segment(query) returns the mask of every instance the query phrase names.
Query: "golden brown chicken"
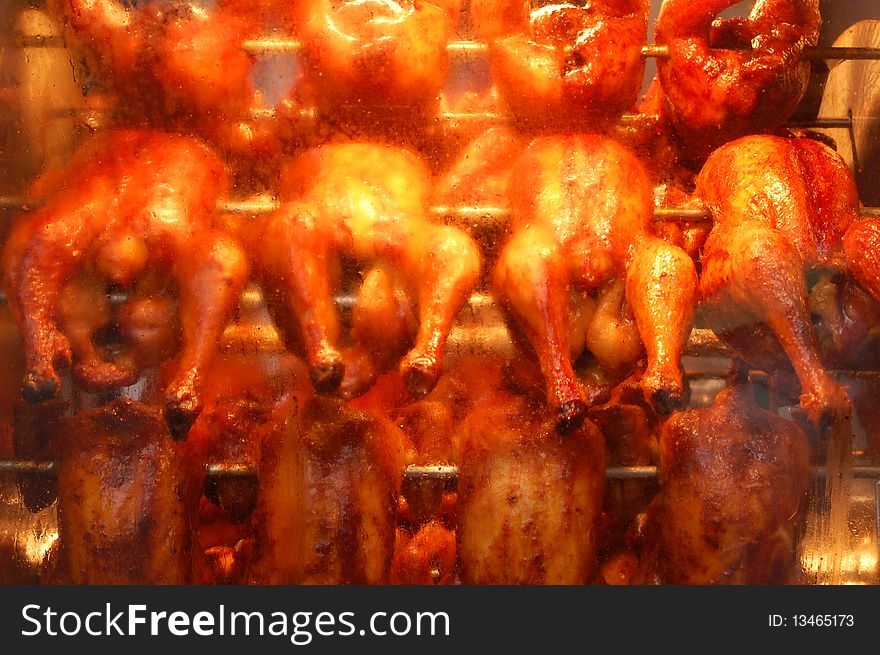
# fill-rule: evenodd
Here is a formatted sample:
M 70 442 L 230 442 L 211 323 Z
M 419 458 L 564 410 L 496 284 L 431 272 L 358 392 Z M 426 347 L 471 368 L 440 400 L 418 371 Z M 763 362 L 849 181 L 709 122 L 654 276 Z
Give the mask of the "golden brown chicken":
M 598 544 L 598 522 L 602 507 L 605 462 L 603 436 L 589 420 L 565 438 L 555 433 L 553 423 L 521 397 L 497 394 L 466 417 L 460 429 L 461 453 L 458 504 L 457 541 L 460 577 L 463 584 L 584 584 L 591 579 L 596 563 Z
M 397 499 L 403 467 L 403 439 L 399 430 L 386 419 L 366 412 L 352 411 L 340 400 L 315 397 L 305 403 L 301 413 L 292 410 L 287 426 L 268 435 L 263 443 L 257 503 L 254 519 L 256 531 L 252 581 L 259 584 L 384 584 L 388 582 L 394 549 Z
M 646 559 L 647 567 L 656 566 L 656 571 L 644 581 L 665 584 L 777 584 L 790 582 L 797 551 L 796 546 L 807 506 L 810 453 L 807 437 L 797 424 L 759 407 L 741 381 L 719 393 L 712 407 L 676 413 L 664 424 L 660 437 L 660 489 L 656 541 Z
M 634 104 L 641 88 L 644 64 L 640 49 L 646 40 L 649 3 L 644 0 L 601 0 L 578 6 L 573 3 L 556 3 L 529 11 L 529 3 L 518 0 L 473 0 L 471 10 L 475 33 L 489 43 L 492 73 L 510 110 L 522 126 L 582 129 L 590 131 L 601 129 Z
M 198 497 L 197 472 L 189 464 L 195 461 L 184 452 L 190 445 L 171 440 L 160 411 L 128 399 L 119 398 L 100 408 L 82 411 L 68 421 L 59 434 L 58 481 L 58 517 L 60 540 L 59 560 L 52 582 L 63 584 L 187 584 L 191 578 L 191 523 Z
M 290 338 L 301 338 L 315 388 L 321 392 L 340 390 L 346 398 L 365 393 L 385 363 L 404 355 L 399 367 L 407 388 L 415 397 L 422 397 L 435 386 L 443 367 L 446 341 L 454 320 L 478 280 L 480 264 L 478 248 L 463 231 L 428 221 L 426 202 L 431 177 L 421 159 L 411 151 L 369 143 L 341 143 L 315 147 L 288 164 L 281 177 L 282 208 L 274 216 L 251 232 L 253 261 L 278 322 Z M 339 349 L 341 329 L 334 301 L 341 257 L 354 262 L 365 275 L 352 328 L 353 344 L 345 358 Z
M 804 55 L 806 48 L 817 45 L 820 23 L 819 0 L 758 0 L 748 18 L 714 19 L 720 13 L 740 0 L 665 0 L 658 17 L 655 32 L 655 43 L 668 46 L 669 58 L 658 60 L 658 77 L 669 105 L 672 120 L 690 155 L 699 163 L 715 148 L 726 142 L 749 133 L 773 132 L 789 118 L 805 93 L 810 75 L 810 62 Z
M 697 192 L 713 216 L 714 224 L 704 248 L 702 262 L 701 293 L 707 319 L 721 334 L 744 325 L 763 324 L 769 327 L 796 372 L 802 391 L 800 403 L 814 424 L 849 414 L 851 407 L 845 391 L 825 371 L 812 324 L 808 302 L 807 276 L 824 271 L 847 272 L 879 300 L 877 257 L 869 247 L 876 241 L 880 223 L 858 218 L 860 204 L 852 175 L 844 161 L 826 145 L 811 139 L 756 135 L 735 140 L 713 152 L 697 178 Z M 835 327 L 826 312 L 825 329 Z
M 57 396 L 61 382 L 57 370 L 73 364 L 76 380 L 87 388 L 101 390 L 133 383 L 139 372 L 128 363 L 104 358 L 95 345 L 95 325 L 109 316 L 107 293 L 110 287 L 127 289 L 148 306 L 138 305 L 121 322 L 141 353 L 155 347 L 163 354 L 168 341 L 163 325 L 169 307 L 160 300 L 149 306 L 148 296 L 157 290 L 172 294 L 181 326 L 179 357 L 165 391 L 165 413 L 173 435 L 184 436 L 200 410 L 201 371 L 211 357 L 244 287 L 247 271 L 245 256 L 233 239 L 212 228 L 216 199 L 226 192 L 226 171 L 221 161 L 199 141 L 159 132 L 134 130 L 104 133 L 87 142 L 60 174 L 47 176 L 34 185 L 34 197 L 50 197 L 48 205 L 17 223 L 5 245 L 3 263 L 3 283 L 23 335 L 26 369 L 22 393 L 32 403 Z
M 385 126 L 391 121 L 422 120 L 435 111 L 449 65 L 446 45 L 457 29 L 458 4 L 457 0 L 346 0 L 342 2 L 327 0 L 305 0 L 297 4 L 298 35 L 302 43 L 301 57 L 305 82 L 322 117 L 336 121 L 353 121 L 364 128 L 377 119 Z
M 274 126 L 248 115 L 249 108 L 260 106 L 261 100 L 252 78 L 255 58 L 242 48 L 242 43 L 261 29 L 253 14 L 241 10 L 240 6 L 208 8 L 202 4 L 180 0 L 165 0 L 133 6 L 120 0 L 49 0 L 49 8 L 64 26 L 71 45 L 83 53 L 100 88 L 116 96 L 110 105 L 119 123 L 131 126 L 147 126 L 199 135 L 210 139 L 231 153 L 248 158 L 249 163 L 276 156 L 280 147 Z
M 494 274 L 494 289 L 522 329 L 536 355 L 546 382 L 546 400 L 562 433 L 583 421 L 591 401 L 573 371 L 571 347 L 569 293 L 583 294 L 602 287 L 617 289 L 617 307 L 628 304 L 647 354 L 647 370 L 641 382 L 646 398 L 663 415 L 685 404 L 687 397 L 680 360 L 690 330 L 697 291 L 697 276 L 692 261 L 685 252 L 651 234 L 653 209 L 650 183 L 636 157 L 614 141 L 598 135 L 567 135 L 536 138 L 516 163 L 511 186 L 512 234 L 499 258 Z M 602 329 L 587 335 L 587 347 L 611 359 L 620 358 L 621 345 L 629 353 L 625 316 L 610 311 Z

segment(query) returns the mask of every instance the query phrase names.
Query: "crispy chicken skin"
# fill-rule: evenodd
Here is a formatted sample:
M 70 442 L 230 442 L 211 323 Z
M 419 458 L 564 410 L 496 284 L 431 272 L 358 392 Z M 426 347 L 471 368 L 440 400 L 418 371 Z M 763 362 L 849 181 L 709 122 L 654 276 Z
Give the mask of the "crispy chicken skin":
M 687 398 L 680 360 L 691 325 L 698 283 L 693 262 L 684 251 L 652 235 L 652 188 L 638 160 L 620 144 L 599 135 L 567 135 L 536 138 L 518 160 L 511 181 L 511 236 L 498 259 L 493 278 L 493 290 L 515 318 L 537 356 L 546 384 L 547 402 L 562 433 L 573 428 L 584 419 L 590 400 L 576 378 L 572 365 L 569 329 L 569 289 L 587 291 L 623 281 L 625 294 L 647 354 L 647 369 L 641 383 L 647 400 L 664 415 L 683 406 Z
M 352 410 L 341 400 L 315 397 L 305 402 L 302 411 L 292 414 L 285 428 L 272 433 L 263 441 L 258 493 L 254 521 L 256 527 L 255 552 L 252 580 L 258 584 L 388 584 L 394 550 L 397 500 L 403 463 L 403 437 L 392 423 L 372 413 Z
M 671 110 L 671 117 L 678 132 L 695 160 L 702 162 L 711 151 L 726 142 L 749 133 L 773 132 L 789 118 L 805 93 L 810 74 L 810 61 L 804 57 L 804 49 L 817 44 L 821 20 L 818 0 L 757 0 L 748 18 L 714 19 L 718 14 L 740 0 L 665 0 L 658 17 L 655 32 L 655 43 L 669 46 L 669 58 L 657 60 L 658 76 Z
M 86 143 L 55 180 L 65 185 L 53 189 L 48 176 L 35 184 L 34 197 L 49 197 L 48 205 L 15 225 L 3 252 L 3 282 L 23 336 L 26 365 L 23 393 L 27 401 L 36 402 L 57 396 L 61 388 L 57 369 L 73 365 L 76 379 L 88 388 L 105 389 L 133 383 L 138 372 L 101 358 L 93 343 L 95 318 L 106 312 L 106 292 L 110 285 L 136 290 L 139 280 L 159 275 L 174 289 L 181 328 L 181 346 L 175 372 L 165 390 L 165 412 L 173 435 L 184 436 L 201 408 L 199 393 L 201 371 L 211 357 L 247 279 L 245 255 L 231 238 L 212 228 L 216 200 L 226 192 L 225 166 L 204 145 L 192 139 L 154 131 L 122 130 L 100 134 Z M 142 346 L 151 342 L 151 321 L 139 325 L 137 315 L 126 322 Z
M 807 503 L 810 452 L 806 435 L 797 424 L 758 407 L 747 388 L 736 385 L 720 392 L 711 408 L 689 410 L 672 416 L 661 429 L 659 475 L 660 493 L 655 556 L 660 584 L 776 584 L 788 582 Z
M 325 116 L 349 116 L 348 108 L 360 117 L 365 111 L 375 118 L 425 116 L 436 108 L 449 65 L 446 44 L 457 28 L 458 4 L 455 0 L 346 0 L 340 3 L 329 0 L 304 0 L 297 3 L 298 35 L 302 43 L 301 59 L 304 67 L 305 83 L 310 86 L 320 113 Z
M 504 0 L 473 0 L 471 11 L 476 34 L 489 42 L 492 73 L 509 108 L 517 121 L 526 126 L 598 129 L 634 105 L 641 87 L 644 65 L 640 50 L 646 39 L 649 3 L 644 0 L 601 0 L 581 6 L 565 3 L 552 4 L 529 11 L 528 2 Z
M 251 233 L 254 267 L 270 297 L 277 320 L 290 338 L 300 337 L 316 390 L 324 393 L 340 390 L 346 398 L 363 394 L 374 381 L 382 360 L 403 356 L 399 367 L 409 392 L 420 398 L 433 388 L 442 372 L 446 340 L 455 318 L 479 279 L 480 259 L 477 246 L 461 229 L 432 223 L 427 216 L 426 200 L 431 177 L 423 161 L 412 151 L 368 143 L 341 143 L 315 147 L 288 164 L 281 178 L 282 209 Z M 359 264 L 366 275 L 364 282 L 377 294 L 363 293 L 352 332 L 355 342 L 347 357 L 339 350 L 340 322 L 332 299 L 337 287 L 333 273 L 343 256 Z M 401 336 L 414 332 L 413 338 L 388 344 L 387 333 Z M 414 311 L 417 315 L 414 331 L 405 324 Z M 405 354 L 380 349 L 410 347 Z
M 599 430 L 588 420 L 565 438 L 555 433 L 553 422 L 546 419 L 541 411 L 528 406 L 523 398 L 499 393 L 474 410 L 460 426 L 461 451 L 458 502 L 457 540 L 460 576 L 462 584 L 584 584 L 591 579 L 596 563 L 598 540 L 597 522 L 601 512 L 604 483 L 604 440 Z
M 191 560 L 191 520 L 198 498 L 197 475 L 190 465 L 197 460 L 184 453 L 189 444 L 175 442 L 170 438 L 160 411 L 129 399 L 119 398 L 100 408 L 80 412 L 66 423 L 59 436 L 58 481 L 58 514 L 60 541 L 59 561 L 52 581 L 61 584 L 186 584 L 190 582 Z
M 714 224 L 703 251 L 700 287 L 706 316 L 720 332 L 754 321 L 768 325 L 792 364 L 802 387 L 801 405 L 815 425 L 833 416 L 847 415 L 852 408 L 845 392 L 823 369 L 808 306 L 807 274 L 820 270 L 847 271 L 876 297 L 877 263 L 871 244 L 878 240 L 878 222 L 858 219 L 860 204 L 852 175 L 844 161 L 829 147 L 812 139 L 754 135 L 733 141 L 713 152 L 697 178 L 697 193 L 712 214 Z

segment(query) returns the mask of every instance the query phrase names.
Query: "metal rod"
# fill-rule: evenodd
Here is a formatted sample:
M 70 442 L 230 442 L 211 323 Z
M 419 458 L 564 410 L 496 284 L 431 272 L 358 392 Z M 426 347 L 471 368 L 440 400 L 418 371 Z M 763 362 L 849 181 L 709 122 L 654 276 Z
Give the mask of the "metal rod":
M 808 49 L 806 53 L 808 58 L 814 60 L 880 60 L 880 48 L 874 47 L 816 47 Z
M 464 124 L 478 124 L 486 127 L 510 124 L 513 119 L 512 115 L 491 111 L 481 112 L 441 112 L 436 115 L 440 123 L 453 127 Z M 80 122 L 92 125 L 103 116 L 116 114 L 118 108 L 110 104 L 100 107 L 78 108 L 65 107 L 55 108 L 50 111 L 50 115 L 55 118 L 79 118 Z M 793 128 L 832 128 L 850 129 L 852 125 L 851 117 L 816 117 L 818 118 L 796 119 L 786 124 Z M 269 107 L 251 107 L 246 110 L 246 120 L 271 121 L 276 118 L 276 109 Z M 653 119 L 642 114 L 625 112 L 619 116 L 618 123 L 620 127 L 631 127 Z M 319 117 L 314 107 L 303 107 L 297 110 L 298 120 L 315 121 Z M 293 114 L 286 114 L 289 119 Z
M 806 48 L 804 52 L 805 58 L 816 61 L 829 60 L 880 60 L 880 48 L 874 47 L 836 47 L 814 47 Z M 669 58 L 668 46 L 664 44 L 648 44 L 642 47 L 642 57 Z
M 805 49 L 805 57 L 812 60 L 880 60 L 880 48 L 866 47 L 819 47 Z M 251 54 L 274 54 L 286 52 L 298 52 L 302 47 L 301 42 L 296 39 L 288 37 L 264 37 L 243 42 L 243 48 Z M 489 52 L 488 43 L 468 40 L 454 40 L 447 43 L 447 52 L 454 55 L 472 56 L 477 55 L 483 56 Z M 669 58 L 668 46 L 664 44 L 644 44 L 641 53 L 643 57 L 660 58 Z
M 852 125 L 851 117 L 842 118 L 828 117 L 818 117 L 813 119 L 793 120 L 788 122 L 788 127 L 813 128 L 835 128 L 850 129 Z
M 495 222 L 505 220 L 509 217 L 509 209 L 495 206 L 434 206 L 428 209 L 435 216 L 468 220 L 487 220 Z M 235 200 L 229 199 L 217 201 L 217 208 L 220 213 L 255 216 L 269 214 L 279 209 L 280 203 L 279 199 L 269 196 L 260 196 L 255 198 Z M 707 221 L 712 220 L 706 209 L 695 207 L 654 208 L 654 217 L 655 221 Z M 33 211 L 45 205 L 45 200 L 13 196 L 0 196 L 0 209 L 14 209 L 22 211 Z M 862 218 L 880 218 L 880 207 L 861 207 L 859 213 Z
M 241 46 L 246 52 L 256 55 L 267 55 L 283 53 L 294 53 L 302 50 L 302 43 L 297 39 L 290 36 L 265 36 L 243 41 Z M 816 47 L 806 49 L 805 56 L 812 60 L 880 60 L 880 48 L 870 47 Z M 59 35 L 25 35 L 17 34 L 10 40 L 16 45 L 23 48 L 46 47 L 65 47 L 65 39 Z M 484 55 L 489 51 L 488 43 L 469 40 L 452 40 L 447 43 L 446 48 L 450 54 L 463 56 Z M 642 57 L 669 58 L 668 46 L 664 44 L 645 44 L 642 48 Z
M 410 465 L 405 468 L 403 475 L 409 482 L 429 479 L 446 482 L 459 480 L 459 466 L 452 464 L 441 465 Z M 40 474 L 50 476 L 56 474 L 56 463 L 52 461 L 12 460 L 0 460 L 0 473 L 21 473 Z M 214 462 L 206 465 L 206 475 L 210 477 L 254 477 L 258 475 L 256 467 L 252 465 L 226 462 Z M 606 479 L 650 479 L 657 476 L 657 466 L 612 466 L 606 468 Z M 860 479 L 880 479 L 880 466 L 863 466 L 853 466 L 853 477 Z M 816 466 L 812 470 L 813 477 L 822 478 L 826 474 L 824 466 Z
M 17 460 L 0 460 L 0 473 L 24 473 L 48 475 L 53 475 L 56 473 L 55 468 L 55 462 L 49 461 Z
M 253 465 L 222 462 L 217 463 L 208 463 L 205 470 L 208 477 L 257 477 L 257 470 Z

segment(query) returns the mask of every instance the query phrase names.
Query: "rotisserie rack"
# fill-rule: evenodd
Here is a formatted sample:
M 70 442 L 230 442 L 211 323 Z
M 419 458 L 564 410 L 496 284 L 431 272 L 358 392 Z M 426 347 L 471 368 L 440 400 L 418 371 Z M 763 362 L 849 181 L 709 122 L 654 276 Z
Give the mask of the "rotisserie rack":
M 688 396 L 676 407 L 667 388 L 644 392 L 645 355 L 623 373 L 609 374 L 587 352 L 573 363 L 579 381 L 602 388 L 575 420 L 565 413 L 578 404 L 548 381 L 540 347 L 530 344 L 493 275 L 523 206 L 487 194 L 480 202 L 427 191 L 426 222 L 465 233 L 479 248 L 481 266 L 448 330 L 439 383 L 389 365 L 351 398 L 337 399 L 334 361 L 304 357 L 277 309 L 286 278 L 268 267 L 241 285 L 206 375 L 231 376 L 227 393 L 222 379 L 207 380 L 206 409 L 190 411 L 188 386 L 178 384 L 167 362 L 149 361 L 135 378 L 96 390 L 65 369 L 51 395 L 37 384 L 21 393 L 24 346 L 10 301 L 15 289 L 1 290 L 3 388 L 0 483 L 0 578 L 3 582 L 322 583 L 534 583 L 577 580 L 597 584 L 711 582 L 877 584 L 880 535 L 880 422 L 872 423 L 870 394 L 880 393 L 879 321 L 863 331 L 860 357 L 826 359 L 822 370 L 861 404 L 847 417 L 798 405 L 797 371 L 770 369 L 778 358 L 750 360 L 743 338 L 721 333 L 700 310 L 690 323 L 681 361 Z M 492 38 L 480 38 L 480 20 L 494 30 L 488 6 L 513 7 L 518 3 L 493 0 L 466 2 L 430 2 L 431 11 L 459 11 L 444 50 L 449 59 L 440 101 L 413 108 L 384 107 L 407 117 L 402 124 L 363 127 L 352 116 L 363 110 L 372 121 L 380 104 L 370 96 L 362 107 L 343 105 L 346 89 L 324 88 L 301 71 L 309 57 L 332 68 L 286 21 L 284 11 L 241 37 L 237 47 L 255 62 L 260 104 L 238 105 L 198 139 L 229 142 L 230 183 L 205 211 L 233 235 L 285 211 L 299 175 L 316 173 L 320 194 L 333 187 L 332 168 L 356 170 L 358 152 L 327 164 L 319 155 L 281 175 L 274 168 L 327 143 L 379 141 L 425 154 L 433 181 L 450 172 L 468 145 L 491 129 L 510 130 L 528 141 L 583 132 L 560 150 L 576 159 L 597 156 L 593 137 L 623 142 L 656 118 L 642 101 L 593 124 L 586 119 L 545 130 L 499 100 Z M 5 183 L 0 189 L 3 237 L 50 205 L 64 183 L 31 185 L 36 178 L 68 162 L 80 145 L 106 134 L 112 147 L 114 130 L 156 128 L 132 121 L 129 90 L 116 88 L 62 27 L 68 0 L 50 0 L 48 8 L 9 8 L 0 58 Z M 826 113 L 821 97 L 839 61 L 880 66 L 880 29 L 872 45 L 808 45 L 800 56 L 811 64 L 810 85 L 784 123 L 785 139 L 840 144 L 859 183 L 878 153 L 860 153 L 858 132 L 880 124 L 880 116 Z M 718 463 L 718 496 L 743 492 L 740 515 L 710 492 L 688 506 L 669 499 L 701 493 L 700 468 L 666 444 L 714 442 L 718 413 L 672 425 L 668 415 L 720 408 L 725 389 L 742 413 L 743 431 L 767 437 L 730 458 L 751 462 L 749 472 Z M 720 222 L 691 186 L 685 194 L 655 192 L 651 221 L 668 235 Z M 372 273 L 343 263 L 331 303 L 344 333 L 358 323 L 357 307 L 372 298 L 358 288 Z M 174 549 L 176 525 L 191 528 L 192 569 L 169 556 L 114 568 L 125 550 Z M 262 170 L 255 175 L 223 125 L 240 122 L 253 134 L 280 133 L 278 150 L 254 150 Z M 111 264 L 121 280 L 103 287 L 99 310 L 114 316 L 142 292 Z M 693 537 L 700 513 L 717 528 L 697 555 L 678 552 L 670 544 Z M 759 534 L 758 519 L 775 512 L 801 514 L 794 524 Z M 640 59 L 669 61 L 671 44 L 653 43 L 646 28 Z M 128 479 L 117 498 L 107 485 L 112 475 L 144 481 L 144 499 L 133 500 Z M 89 530 L 88 521 L 108 515 L 135 522 L 134 528 Z M 269 254 L 277 232 L 258 232 L 241 250 Z M 753 491 L 776 481 L 805 485 L 806 495 Z M 744 49 L 738 28 L 713 36 L 718 48 Z M 419 2 L 374 2 L 399 20 Z M 598 3 L 626 16 L 647 6 L 634 0 Z M 805 478 L 769 445 L 770 441 L 807 465 Z M 137 464 L 123 456 L 128 438 L 143 440 Z M 880 207 L 862 203 L 854 220 L 880 219 Z M 151 2 L 106 3 L 124 12 L 145 11 Z M 132 506 L 163 506 L 145 520 L 131 518 Z M 476 389 L 480 366 L 502 390 Z M 115 358 L 118 333 L 107 333 L 101 352 Z M 405 437 L 398 448 L 375 444 L 396 430 Z M 238 11 L 241 3 L 216 1 L 204 11 Z M 347 3 L 304 2 L 315 11 L 336 11 Z M 776 11 L 813 2 L 758 2 Z M 306 102 L 292 90 L 307 85 L 318 101 Z M 107 494 L 106 506 L 82 498 L 88 491 Z M 326 97 L 345 119 L 327 121 Z M 111 561 L 83 574 L 97 552 Z M 737 447 L 718 436 L 717 450 L 729 456 Z M 641 428 L 650 436 L 648 445 L 628 442 Z M 151 445 L 168 422 L 167 444 Z M 746 572 L 748 557 L 770 563 Z M 186 118 L 166 128 L 186 134 Z M 837 278 L 820 276 L 809 283 L 837 284 Z M 117 474 L 103 473 L 120 460 L 126 461 Z M 58 507 L 65 492 L 79 499 Z M 176 106 L 172 89 L 162 110 Z M 472 367 L 456 379 L 455 366 Z M 828 317 L 811 305 L 813 319 Z M 546 15 L 561 8 L 544 2 Z

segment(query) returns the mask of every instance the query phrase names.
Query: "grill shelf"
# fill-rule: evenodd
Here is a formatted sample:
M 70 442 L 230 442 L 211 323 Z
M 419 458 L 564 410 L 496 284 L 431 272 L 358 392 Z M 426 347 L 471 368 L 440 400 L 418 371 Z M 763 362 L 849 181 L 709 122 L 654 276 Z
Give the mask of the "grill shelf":
M 435 218 L 460 225 L 484 227 L 503 224 L 510 211 L 502 207 L 468 207 L 434 206 L 429 209 Z M 456 465 L 409 465 L 401 472 L 404 484 L 418 484 L 451 489 L 457 486 L 460 471 Z M 267 215 L 280 207 L 279 200 L 269 195 L 243 199 L 224 199 L 217 204 L 221 213 L 251 216 Z M 850 47 L 818 47 L 806 49 L 805 57 L 813 61 L 856 60 L 880 60 L 880 48 Z M 733 352 L 710 330 L 694 328 L 685 354 L 691 356 L 729 357 Z M 242 43 L 243 49 L 255 56 L 298 52 L 302 45 L 294 38 L 281 36 L 252 39 Z M 51 477 L 57 474 L 56 462 L 31 460 L 0 460 L 0 476 L 7 474 Z M 496 113 L 463 113 L 445 112 L 439 114 L 440 123 L 448 129 L 480 122 L 494 124 L 508 122 L 510 117 Z M 238 478 L 258 478 L 255 466 L 233 462 L 212 462 L 205 466 L 207 479 Z M 874 527 L 880 542 L 880 466 L 856 464 L 852 468 L 853 479 L 874 480 Z M 697 207 L 665 207 L 654 209 L 655 221 L 711 221 L 705 209 Z M 657 478 L 657 466 L 610 466 L 605 469 L 606 480 L 651 480 Z M 788 126 L 803 128 L 846 129 L 853 140 L 853 117 L 828 116 L 790 122 Z M 16 35 L 5 42 L 23 48 L 65 48 L 67 43 L 61 35 Z M 474 41 L 458 40 L 448 43 L 447 51 L 454 57 L 486 57 L 489 50 L 487 44 Z M 33 211 L 44 204 L 43 199 L 0 196 L 0 211 Z M 263 304 L 259 289 L 249 288 L 242 296 L 243 309 L 257 309 Z M 490 294 L 476 293 L 469 299 L 470 310 L 475 312 L 494 305 Z M 670 55 L 665 45 L 647 44 L 642 47 L 642 56 L 648 58 L 664 58 Z M 56 115 L 95 118 L 113 110 L 59 110 Z M 283 350 L 279 337 L 271 335 L 259 343 L 258 350 L 272 352 Z M 853 378 L 879 377 L 880 371 L 838 370 L 832 374 Z M 710 371 L 689 371 L 688 378 L 723 379 L 723 375 Z M 276 116 L 272 109 L 254 109 L 251 118 L 271 120 Z M 880 207 L 863 207 L 860 212 L 862 217 L 880 217 Z M 337 307 L 350 308 L 354 300 L 352 296 L 343 294 L 337 298 Z M 825 479 L 825 469 L 822 465 L 811 468 L 812 479 Z M 220 345 L 229 348 L 231 331 L 248 327 L 232 325 Z M 622 117 L 622 125 L 640 120 L 640 116 L 629 114 Z M 1 101 L 14 98 L 16 87 L 9 87 Z M 749 379 L 762 380 L 767 376 L 759 371 L 752 371 Z M 313 111 L 304 110 L 301 118 L 315 118 Z M 455 330 L 449 339 L 451 348 L 455 341 Z M 0 290 L 0 304 L 6 300 Z

